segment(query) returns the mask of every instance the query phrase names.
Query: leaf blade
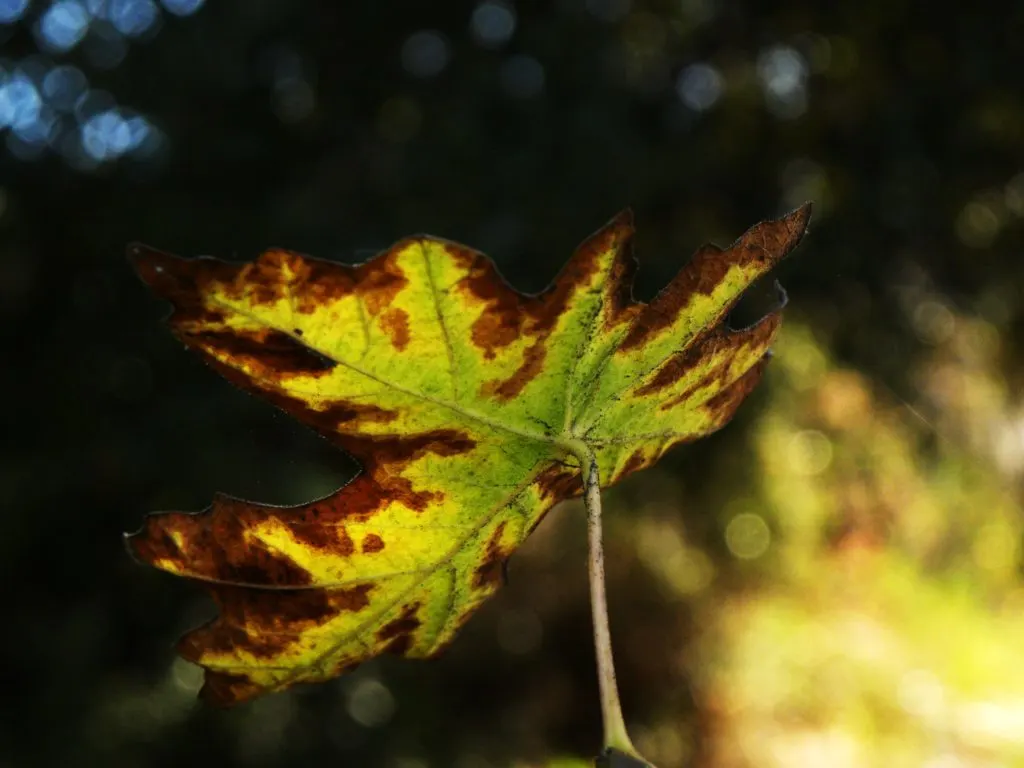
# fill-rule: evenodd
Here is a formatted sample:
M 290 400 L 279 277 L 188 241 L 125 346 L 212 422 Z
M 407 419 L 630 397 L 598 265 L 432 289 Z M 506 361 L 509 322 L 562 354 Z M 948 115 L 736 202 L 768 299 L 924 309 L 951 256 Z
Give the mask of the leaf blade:
M 265 399 L 322 433 L 361 462 L 363 469 L 349 484 L 323 499 L 291 507 L 272 507 L 220 496 L 204 512 L 152 514 L 129 543 L 139 558 L 161 569 L 204 583 L 220 607 L 217 619 L 183 638 L 179 651 L 208 670 L 204 696 L 228 705 L 297 683 L 325 680 L 383 652 L 429 658 L 451 641 L 460 626 L 500 585 L 502 565 L 556 502 L 580 492 L 579 466 L 568 454 L 581 439 L 595 446 L 605 485 L 657 460 L 672 444 L 704 435 L 725 423 L 754 384 L 778 325 L 777 314 L 742 332 L 725 329 L 719 321 L 743 288 L 791 249 L 806 225 L 806 210 L 781 221 L 751 230 L 729 250 L 702 250 L 663 295 L 647 306 L 632 301 L 632 218 L 624 212 L 582 244 L 546 291 L 532 297 L 512 290 L 486 256 L 456 244 L 427 236 L 405 239 L 364 265 L 348 266 L 272 249 L 250 264 L 181 259 L 138 245 L 131 252 L 142 279 L 175 308 L 168 323 L 176 336 L 234 384 Z M 765 231 L 792 235 L 768 241 Z

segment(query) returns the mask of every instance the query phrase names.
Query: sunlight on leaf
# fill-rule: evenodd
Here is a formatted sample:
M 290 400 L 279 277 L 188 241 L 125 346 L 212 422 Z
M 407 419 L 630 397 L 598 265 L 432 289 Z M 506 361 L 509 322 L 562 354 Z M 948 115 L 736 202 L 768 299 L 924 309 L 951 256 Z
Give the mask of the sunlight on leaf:
M 555 503 L 580 492 L 579 450 L 594 451 L 604 487 L 654 463 L 670 448 L 723 427 L 758 380 L 781 318 L 777 310 L 748 328 L 734 331 L 722 321 L 746 287 L 770 269 L 801 240 L 810 214 L 807 206 L 779 220 L 757 224 L 727 250 L 705 245 L 649 305 L 632 300 L 631 215 L 621 214 L 579 247 L 548 289 L 532 297 L 509 288 L 488 257 L 457 244 L 425 236 L 405 239 L 362 266 L 347 266 L 272 249 L 250 264 L 181 259 L 138 245 L 130 249 L 140 274 L 153 291 L 175 305 L 169 324 L 178 337 L 227 379 L 308 424 L 360 461 L 364 471 L 347 485 L 325 498 L 285 509 L 219 496 L 202 514 L 164 513 L 150 516 L 129 544 L 139 558 L 173 574 L 204 582 L 221 609 L 217 620 L 183 637 L 178 651 L 207 670 L 203 694 L 226 705 L 299 683 L 326 680 L 386 651 L 414 658 L 432 657 L 449 643 L 474 610 L 500 586 L 504 562 Z

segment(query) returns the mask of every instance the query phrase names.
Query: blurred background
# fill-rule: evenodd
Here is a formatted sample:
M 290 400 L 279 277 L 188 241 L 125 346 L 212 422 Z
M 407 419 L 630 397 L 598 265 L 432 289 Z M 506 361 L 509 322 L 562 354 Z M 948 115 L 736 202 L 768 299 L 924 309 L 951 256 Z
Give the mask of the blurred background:
M 356 466 L 271 407 L 236 391 L 184 351 L 159 322 L 165 313 L 127 267 L 125 244 L 136 239 L 176 253 L 250 259 L 272 244 L 345 261 L 362 261 L 404 235 L 428 231 L 487 251 L 519 288 L 540 290 L 577 243 L 626 205 L 637 214 L 638 297 L 649 298 L 704 240 L 726 244 L 755 222 L 813 200 L 814 218 L 804 245 L 777 271 L 792 300 L 767 379 L 727 428 L 607 493 L 610 606 L 624 704 L 636 744 L 662 768 L 993 768 L 1024 765 L 1024 594 L 1020 492 L 1024 465 L 1024 313 L 1024 4 L 962 4 L 950 15 L 923 1 L 536 0 L 423 3 L 410 0 L 0 0 L 0 331 L 3 341 L 0 699 L 0 767 L 354 766 L 368 768 L 580 768 L 601 742 L 589 624 L 583 510 L 572 503 L 553 512 L 510 564 L 510 581 L 439 662 L 374 661 L 341 680 L 221 712 L 195 703 L 199 672 L 173 656 L 175 638 L 213 613 L 198 589 L 132 563 L 120 541 L 151 509 L 201 509 L 217 490 L 266 502 L 297 503 L 336 489 Z M 746 317 L 761 308 L 769 287 L 753 292 Z

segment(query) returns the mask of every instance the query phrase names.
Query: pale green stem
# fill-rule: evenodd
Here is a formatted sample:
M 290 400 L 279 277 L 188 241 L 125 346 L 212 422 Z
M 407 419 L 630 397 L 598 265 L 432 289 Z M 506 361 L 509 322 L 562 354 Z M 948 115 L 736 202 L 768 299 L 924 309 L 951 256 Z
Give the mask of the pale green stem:
M 611 645 L 606 595 L 602 530 L 602 513 L 599 472 L 594 454 L 588 447 L 576 446 L 577 450 L 573 451 L 581 461 L 588 521 L 588 533 L 589 555 L 588 562 L 595 647 L 603 724 L 605 749 L 613 749 L 642 761 L 645 761 L 632 744 L 627 732 L 620 704 Z

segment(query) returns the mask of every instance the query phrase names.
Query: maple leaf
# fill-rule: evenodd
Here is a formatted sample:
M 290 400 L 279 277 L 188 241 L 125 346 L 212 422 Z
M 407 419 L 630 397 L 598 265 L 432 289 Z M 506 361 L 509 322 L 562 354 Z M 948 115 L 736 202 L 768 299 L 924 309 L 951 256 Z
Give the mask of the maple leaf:
M 220 608 L 218 618 L 181 639 L 178 652 L 206 669 L 203 697 L 227 705 L 299 683 L 327 680 L 385 651 L 425 659 L 445 647 L 474 610 L 500 586 L 503 563 L 558 501 L 580 494 L 583 457 L 595 460 L 602 488 L 656 462 L 671 446 L 704 436 L 724 425 L 757 382 L 781 317 L 777 310 L 746 329 L 732 330 L 722 320 L 744 290 L 796 246 L 807 226 L 809 205 L 778 220 L 759 223 L 727 249 L 704 245 L 649 305 L 633 301 L 632 216 L 625 211 L 580 245 L 548 290 L 524 296 L 507 285 L 487 256 L 454 243 L 426 236 L 404 239 L 363 265 L 350 266 L 271 249 L 250 264 L 231 264 L 208 258 L 186 260 L 139 245 L 129 248 L 143 281 L 175 307 L 168 323 L 176 335 L 226 378 L 316 429 L 362 463 L 362 473 L 329 497 L 292 507 L 262 505 L 220 495 L 201 513 L 166 512 L 150 515 L 128 542 L 138 557 L 160 569 L 204 583 Z

